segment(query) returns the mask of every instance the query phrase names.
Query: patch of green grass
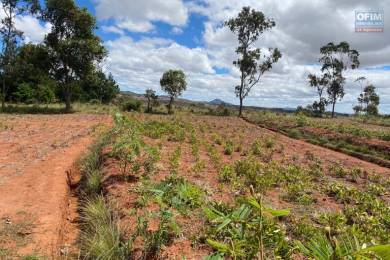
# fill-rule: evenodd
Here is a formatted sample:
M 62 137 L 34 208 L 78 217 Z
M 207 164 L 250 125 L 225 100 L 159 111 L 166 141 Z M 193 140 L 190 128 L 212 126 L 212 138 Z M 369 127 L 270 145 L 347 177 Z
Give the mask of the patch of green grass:
M 234 145 L 232 141 L 226 141 L 224 147 L 224 154 L 227 155 L 232 155 L 232 154 L 234 150 Z
M 232 181 L 235 177 L 235 170 L 233 166 L 231 165 L 224 165 L 219 172 L 219 179 L 222 181 L 227 182 Z
M 180 228 L 177 223 L 174 216 L 171 211 L 167 210 L 160 210 L 159 215 L 159 225 L 157 230 L 153 231 L 148 229 L 148 220 L 144 218 L 138 218 L 137 223 L 137 233 L 143 237 L 144 241 L 143 255 L 143 259 L 147 259 L 156 258 L 161 250 L 163 246 L 166 246 L 173 242 L 173 240 L 180 232 Z
M 88 259 L 123 259 L 131 255 L 131 241 L 123 242 L 123 238 L 118 226 L 117 225 L 117 220 L 113 217 L 110 209 L 106 205 L 105 199 L 101 196 L 97 196 L 97 198 L 86 201 L 81 209 L 82 213 L 81 219 L 82 231 L 80 239 L 81 247 L 84 256 Z

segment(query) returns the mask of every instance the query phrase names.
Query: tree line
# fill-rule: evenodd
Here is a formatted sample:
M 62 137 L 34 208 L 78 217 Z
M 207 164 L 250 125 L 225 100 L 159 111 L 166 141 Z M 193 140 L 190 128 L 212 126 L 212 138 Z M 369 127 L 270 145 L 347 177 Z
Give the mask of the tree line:
M 76 100 L 85 101 L 96 100 L 103 103 L 107 103 L 118 94 L 119 88 L 111 74 L 107 76 L 99 66 L 107 55 L 107 51 L 103 45 L 101 39 L 93 33 L 96 28 L 96 19 L 89 13 L 87 9 L 78 7 L 73 0 L 46 0 L 42 7 L 39 0 L 0 0 L 5 16 L 1 21 L 0 35 L 2 42 L 0 60 L 1 100 L 3 111 L 6 102 L 45 103 L 50 103 L 57 100 L 66 103 L 66 111 L 71 111 L 71 102 Z M 15 27 L 15 20 L 18 16 L 27 14 L 36 16 L 40 21 L 47 22 L 52 25 L 50 32 L 46 36 L 41 44 L 23 43 L 23 33 Z
M 262 12 L 254 10 L 249 7 L 243 7 L 238 16 L 225 22 L 224 26 L 228 27 L 237 37 L 238 45 L 235 51 L 239 58 L 233 61 L 233 65 L 239 69 L 240 73 L 240 84 L 235 87 L 235 93 L 239 100 L 239 116 L 242 116 L 243 106 L 243 101 L 250 93 L 253 88 L 259 83 L 262 76 L 267 72 L 271 70 L 274 64 L 278 62 L 282 55 L 278 48 L 270 48 L 263 50 L 256 46 L 261 35 L 275 26 L 275 21 L 265 16 Z M 321 64 L 320 75 L 310 74 L 308 76 L 309 85 L 315 89 L 318 95 L 318 100 L 312 104 L 307 106 L 306 110 L 310 111 L 312 115 L 322 117 L 324 114 L 328 105 L 331 105 L 331 116 L 335 117 L 335 109 L 337 102 L 342 100 L 345 94 L 345 88 L 346 79 L 343 74 L 348 69 L 356 69 L 360 66 L 359 53 L 357 50 L 351 48 L 349 44 L 345 41 L 338 44 L 331 42 L 320 48 L 320 54 L 319 63 Z M 378 115 L 379 96 L 375 91 L 375 87 L 371 84 L 367 84 L 362 91 L 358 98 L 359 104 L 353 108 L 356 114 Z M 178 81 L 163 81 L 170 87 L 162 89 L 172 91 L 179 82 L 179 78 Z M 360 77 L 357 81 L 361 83 L 365 77 Z
M 6 101 L 50 103 L 56 100 L 63 101 L 66 105 L 66 111 L 70 111 L 72 101 L 77 100 L 85 101 L 94 100 L 107 104 L 120 91 L 111 73 L 107 76 L 99 66 L 108 53 L 99 37 L 95 35 L 96 21 L 86 8 L 79 8 L 73 0 L 46 0 L 44 6 L 40 5 L 39 0 L 0 0 L 5 16 L 1 21 L 0 36 L 2 40 L 2 46 L 0 59 L 1 101 L 4 110 Z M 240 82 L 235 88 L 235 93 L 239 100 L 239 116 L 242 116 L 244 100 L 259 82 L 264 74 L 272 69 L 273 65 L 283 57 L 278 48 L 259 49 L 257 44 L 263 33 L 272 29 L 276 24 L 274 20 L 266 17 L 262 12 L 244 6 L 237 17 L 230 19 L 223 24 L 237 36 L 238 45 L 235 51 L 238 57 L 232 64 L 240 70 Z M 317 92 L 318 100 L 305 108 L 317 116 L 323 116 L 329 104 L 332 109 L 332 117 L 334 117 L 336 104 L 344 97 L 346 79 L 342 74 L 348 69 L 356 69 L 360 66 L 359 52 L 351 48 L 347 42 L 336 44 L 331 42 L 321 48 L 319 61 L 321 65 L 320 75 L 308 74 L 308 82 Z M 23 33 L 14 26 L 17 15 L 34 15 L 41 20 L 52 25 L 51 30 L 40 44 L 23 44 Z M 169 94 L 168 110 L 171 114 L 174 99 L 181 95 L 187 86 L 185 74 L 180 70 L 170 70 L 165 72 L 160 81 L 161 89 Z M 372 84 L 366 84 L 354 109 L 357 114 L 378 115 L 379 98 Z M 157 97 L 154 91 L 148 88 L 146 95 L 148 102 L 148 110 L 150 112 Z M 365 77 L 360 77 L 356 82 L 363 84 Z

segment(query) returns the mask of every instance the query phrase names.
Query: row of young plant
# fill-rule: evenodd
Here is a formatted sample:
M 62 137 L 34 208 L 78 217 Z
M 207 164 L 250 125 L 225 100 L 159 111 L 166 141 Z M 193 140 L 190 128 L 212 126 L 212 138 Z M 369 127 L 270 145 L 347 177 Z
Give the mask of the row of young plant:
M 378 129 L 378 127 L 368 127 L 366 121 L 359 121 L 352 118 L 338 119 L 342 121 L 335 122 L 322 119 L 311 118 L 299 113 L 297 114 L 280 114 L 273 112 L 263 111 L 261 112 L 253 112 L 249 114 L 249 118 L 259 122 L 261 122 L 268 126 L 273 127 L 277 129 L 296 128 L 303 127 L 310 127 L 326 129 L 339 133 L 348 134 L 361 137 L 375 138 L 385 140 L 390 140 L 390 136 L 389 132 L 385 127 L 385 126 Z
M 304 186 L 306 174 L 295 174 L 299 171 L 299 167 L 289 167 L 290 175 L 291 179 L 285 181 L 288 183 L 295 183 L 299 180 L 298 184 L 293 184 L 287 188 L 289 189 L 286 197 L 293 201 L 297 201 L 304 204 L 309 204 L 314 202 L 301 186 Z M 251 154 L 260 157 L 264 162 L 269 162 L 274 150 L 274 140 L 269 138 L 263 141 L 256 140 L 252 146 Z M 231 256 L 236 256 L 240 254 L 239 249 L 230 243 L 224 244 L 210 239 L 206 241 L 215 248 L 220 251 L 213 256 L 227 254 Z M 226 155 L 230 155 L 234 149 L 235 152 L 241 152 L 240 147 L 242 145 L 238 145 L 236 150 L 232 141 L 228 140 L 224 142 L 218 135 L 213 135 L 214 142 L 218 145 L 224 145 L 224 152 Z M 212 145 L 206 142 L 204 142 L 207 151 L 215 167 L 220 169 L 221 165 L 221 157 L 216 148 Z M 234 169 L 229 166 L 224 166 L 221 171 L 221 176 L 222 180 L 229 180 L 233 179 Z M 323 173 L 319 170 L 318 163 L 313 163 L 311 168 L 312 174 L 318 178 L 323 177 Z M 245 162 L 239 161 L 237 166 L 238 172 L 251 172 L 248 168 L 248 164 Z M 285 254 L 284 257 L 287 257 L 295 249 L 290 247 L 290 250 L 284 249 Z M 211 217 L 214 210 L 206 209 L 205 213 L 213 219 L 217 216 Z M 362 254 L 370 254 L 358 247 L 353 248 L 354 253 L 360 250 Z M 242 256 L 248 256 L 248 251 L 245 249 L 241 250 Z M 298 247 L 307 254 L 310 255 L 307 248 Z M 253 183 L 244 183 L 243 187 L 247 187 L 254 184 Z M 197 141 L 192 141 L 192 147 L 197 147 Z M 327 214 L 325 213 L 319 217 L 323 219 L 326 219 Z M 321 236 L 314 238 L 320 241 Z M 195 152 L 195 158 L 198 158 L 199 156 Z M 252 175 L 255 179 L 258 173 Z M 280 214 L 287 214 L 285 210 L 283 213 L 277 213 Z M 283 249 L 278 249 L 277 252 L 283 251 Z M 219 213 L 219 217 L 223 219 L 222 215 Z M 197 140 L 193 136 L 191 140 Z M 259 252 L 258 248 L 253 252 Z M 351 174 L 357 171 L 354 169 Z M 197 152 L 197 148 L 192 150 Z M 276 163 L 273 167 L 277 168 Z M 241 199 L 241 203 L 245 199 Z M 227 238 L 225 234 L 223 238 Z M 240 208 L 236 210 L 243 210 Z M 277 211 L 273 211 L 275 214 Z M 287 243 L 281 243 L 285 245 Z M 306 182 L 308 185 L 309 181 Z M 268 178 L 263 178 L 264 180 Z M 375 243 L 375 241 L 370 242 Z M 234 251 L 235 248 L 237 252 Z
M 318 167 L 313 166 L 309 177 L 296 166 L 284 167 L 282 174 L 280 166 L 265 157 L 259 163 L 256 157 L 261 158 L 266 150 L 274 150 L 272 141 L 256 141 L 252 146 L 249 158 L 237 162 L 233 165 L 222 166 L 220 156 L 214 146 L 204 143 L 216 167 L 221 168 L 221 181 L 230 181 L 235 189 L 241 189 L 246 196 L 237 196 L 235 205 L 229 205 L 211 200 L 206 191 L 180 177 L 179 166 L 183 142 L 188 141 L 195 159 L 194 170 L 200 173 L 205 166 L 199 155 L 199 146 L 202 142 L 198 140 L 195 129 L 191 125 L 176 121 L 169 122 L 149 121 L 144 122 L 117 115 L 116 126 L 110 135 L 114 137 L 112 155 L 121 161 L 122 174 L 134 174 L 142 177 L 137 192 L 139 196 L 136 204 L 143 209 L 150 203 L 157 203 L 160 209 L 156 212 L 137 215 L 137 227 L 134 233 L 124 239 L 117 225 L 115 215 L 101 193 L 102 176 L 99 171 L 101 160 L 97 152 L 107 143 L 108 137 L 104 138 L 91 149 L 91 155 L 87 157 L 84 169 L 85 175 L 84 189 L 87 200 L 83 208 L 83 253 L 93 259 L 125 259 L 133 254 L 133 242 L 138 237 L 142 237 L 143 242 L 142 257 L 146 259 L 159 255 L 163 247 L 173 243 L 175 238 L 182 236 L 181 225 L 177 219 L 178 215 L 199 219 L 205 226 L 190 238 L 193 244 L 207 244 L 215 250 L 209 259 L 218 259 L 227 256 L 237 259 L 249 259 L 257 256 L 265 259 L 279 257 L 286 259 L 299 252 L 308 256 L 317 258 L 317 247 L 327 242 L 329 257 L 341 256 L 341 251 L 350 254 L 372 256 L 374 251 L 383 256 L 380 250 L 390 249 L 384 246 L 371 248 L 367 246 L 380 241 L 366 241 L 370 244 L 357 244 L 361 238 L 355 235 L 335 238 L 326 232 L 315 232 L 309 237 L 304 235 L 305 246 L 289 237 L 291 232 L 282 222 L 292 217 L 288 210 L 274 210 L 264 206 L 262 193 L 279 183 L 288 187 L 287 198 L 305 204 L 311 202 L 309 189 L 305 186 L 311 182 L 308 178 L 323 178 L 322 174 L 316 171 Z M 159 147 L 150 147 L 143 142 L 142 136 L 155 139 L 164 139 L 179 143 L 169 157 L 169 176 L 160 182 L 154 182 L 150 179 L 155 169 L 155 165 L 160 158 Z M 154 230 L 149 229 L 150 218 L 158 218 L 158 228 Z M 345 242 L 352 238 L 356 243 L 351 244 Z M 225 148 L 234 144 L 226 142 Z M 254 187 L 249 193 L 247 187 Z M 273 176 L 279 176 L 277 180 Z
M 342 152 L 360 159 L 375 163 L 386 167 L 390 167 L 390 157 L 386 145 L 380 143 L 374 144 L 353 138 L 347 135 L 344 136 L 331 134 L 320 135 L 305 128 L 305 126 L 317 129 L 328 129 L 335 132 L 350 134 L 354 136 L 361 136 L 379 139 L 386 141 L 390 139 L 388 129 L 380 130 L 368 130 L 363 127 L 343 124 L 335 124 L 324 121 L 325 120 L 317 121 L 320 119 L 310 119 L 303 115 L 279 115 L 269 112 L 250 114 L 249 120 L 264 127 L 283 133 L 294 139 L 303 139 L 314 144 L 323 146 L 327 148 Z
M 247 150 L 240 155 L 250 155 L 244 160 L 237 161 L 233 164 L 227 165 L 220 167 L 221 163 L 217 149 L 211 144 L 206 144 L 205 146 L 211 159 L 215 166 L 220 168 L 220 180 L 224 182 L 228 182 L 236 189 L 240 190 L 240 193 L 245 193 L 245 189 L 249 186 L 255 187 L 258 192 L 265 193 L 267 189 L 281 187 L 287 192 L 280 197 L 287 201 L 304 205 L 310 205 L 315 203 L 315 199 L 312 195 L 314 188 L 322 187 L 316 182 L 330 182 L 325 177 L 324 171 L 320 162 L 314 158 L 313 154 L 307 154 L 308 159 L 312 161 L 308 168 L 301 168 L 296 165 L 282 166 L 271 161 L 273 152 L 276 150 L 273 138 L 268 138 L 264 140 L 255 140 L 249 152 Z M 373 230 L 365 223 L 354 220 L 348 213 L 348 209 L 346 209 L 344 214 L 332 213 L 320 213 L 316 219 L 317 227 L 312 224 L 308 227 L 303 227 L 307 230 L 312 230 L 311 234 L 307 233 L 301 239 L 307 241 L 312 237 L 318 240 L 323 239 L 318 234 L 318 224 L 321 223 L 324 234 L 328 235 L 327 230 L 331 230 L 333 235 L 338 235 L 343 234 L 340 230 L 346 231 L 350 234 L 350 238 L 359 239 L 355 241 L 369 241 L 374 244 L 379 243 L 389 243 L 389 226 L 385 225 L 389 215 L 388 212 L 389 206 L 380 198 L 374 196 L 384 195 L 390 186 L 389 180 L 386 181 L 378 175 L 369 175 L 358 168 L 347 170 L 337 163 L 328 170 L 335 178 L 344 178 L 356 183 L 360 178 L 367 179 L 367 190 L 372 193 L 371 198 L 368 203 L 373 203 L 378 206 L 376 209 L 383 208 L 375 217 L 370 212 L 373 207 L 362 207 L 353 210 L 357 214 L 364 214 L 368 218 L 381 223 Z M 234 149 L 234 144 L 229 140 L 224 141 L 218 134 L 212 134 L 212 141 L 217 145 L 224 145 L 224 154 L 231 155 L 230 151 Z M 344 220 L 338 224 L 343 224 L 342 229 L 338 227 L 331 225 L 333 216 L 339 220 Z M 289 230 L 289 234 L 299 233 L 298 229 L 302 229 L 302 225 L 297 225 L 293 230 Z M 334 230 L 339 230 L 336 234 Z M 375 179 L 376 183 L 372 183 Z

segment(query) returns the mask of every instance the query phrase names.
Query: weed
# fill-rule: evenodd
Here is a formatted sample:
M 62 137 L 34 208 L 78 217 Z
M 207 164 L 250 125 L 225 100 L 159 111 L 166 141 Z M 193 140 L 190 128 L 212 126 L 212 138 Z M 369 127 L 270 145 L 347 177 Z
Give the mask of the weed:
M 226 155 L 230 155 L 232 154 L 234 150 L 234 146 L 232 141 L 226 141 L 224 147 L 224 154 Z
M 160 159 L 160 152 L 158 148 L 156 147 L 148 147 L 146 150 L 147 153 L 146 158 L 143 163 L 144 173 L 148 175 L 149 174 L 153 173 L 153 172 L 155 169 L 155 165 Z
M 345 232 L 346 232 L 346 228 L 347 220 L 343 213 L 334 213 L 328 212 L 330 213 L 324 213 L 320 214 L 318 218 L 318 222 L 322 225 L 326 227 L 326 232 L 330 235 L 332 236 L 341 234 Z
M 314 201 L 312 197 L 307 190 L 306 184 L 301 182 L 297 182 L 299 183 L 291 183 L 287 185 L 287 193 L 282 197 L 286 200 L 292 202 L 296 202 L 303 205 L 309 205 L 313 203 Z
M 356 183 L 359 179 L 360 178 L 363 176 L 363 170 L 360 168 L 356 167 L 352 169 L 349 174 L 349 180 Z
M 235 174 L 234 167 L 230 165 L 224 165 L 219 172 L 219 178 L 221 181 L 228 182 L 232 180 L 235 176 Z
M 214 140 L 214 143 L 218 145 L 222 145 L 223 141 L 221 136 L 215 133 L 213 135 L 212 133 L 212 137 L 211 135 L 213 142 Z
M 195 173 L 199 174 L 205 169 L 206 165 L 205 161 L 203 160 L 198 160 L 194 165 L 192 171 Z
M 181 146 L 178 146 L 174 151 L 170 157 L 169 156 L 170 169 L 171 173 L 175 174 L 176 172 L 177 174 L 178 167 L 179 169 L 181 155 L 182 149 L 181 151 Z
M 173 240 L 175 236 L 177 236 L 180 231 L 172 213 L 167 210 L 161 210 L 159 214 L 160 216 L 158 229 L 155 231 L 151 231 L 147 229 L 147 222 L 140 225 L 143 226 L 141 233 L 145 239 L 145 243 L 143 253 L 143 259 L 149 259 L 153 257 L 153 256 L 157 256 L 162 248 L 162 246 L 170 244 Z
M 81 242 L 81 248 L 84 255 L 87 259 L 123 259 L 131 255 L 131 241 L 124 243 L 122 241 L 122 236 L 116 223 L 115 219 L 111 214 L 110 210 L 106 205 L 103 196 L 99 196 L 94 199 L 86 201 L 82 209 L 82 231 L 80 240 Z
M 271 137 L 265 139 L 265 147 L 269 149 L 273 148 L 275 145 L 275 139 L 273 138 L 269 138 Z
M 347 171 L 343 166 L 341 163 L 337 163 L 332 165 L 328 168 L 330 174 L 339 178 L 343 178 L 347 176 L 348 172 Z
M 88 197 L 96 195 L 101 193 L 103 182 L 103 177 L 100 171 L 98 169 L 86 174 L 85 181 L 85 183 L 83 189 L 83 190 L 86 194 Z
M 255 155 L 259 155 L 261 154 L 262 146 L 261 141 L 257 139 L 258 140 L 256 140 L 252 143 L 251 150 L 252 154 Z

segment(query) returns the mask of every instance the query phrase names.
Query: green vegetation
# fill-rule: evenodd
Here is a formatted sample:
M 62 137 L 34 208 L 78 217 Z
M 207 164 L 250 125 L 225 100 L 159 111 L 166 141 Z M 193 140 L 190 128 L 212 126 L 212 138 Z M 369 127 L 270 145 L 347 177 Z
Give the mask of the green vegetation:
M 168 106 L 168 114 L 172 114 L 172 106 L 175 98 L 176 98 L 181 95 L 183 91 L 185 91 L 187 86 L 186 77 L 183 71 L 179 70 L 170 70 L 166 72 L 165 72 L 162 77 L 160 81 L 160 83 L 162 90 L 166 92 L 169 95 L 170 99 Z
M 388 122 L 384 119 L 371 119 L 371 124 L 367 124 L 367 121 L 357 118 L 351 118 L 323 119 L 308 117 L 302 114 L 279 114 L 272 112 L 267 112 L 263 111 L 259 112 L 251 111 L 253 112 L 247 113 L 247 117 L 250 121 L 265 127 L 285 134 L 292 138 L 305 140 L 317 145 L 343 152 L 356 157 L 388 167 L 390 166 L 390 158 L 387 149 L 387 145 L 381 141 L 388 141 L 390 132 L 387 126 L 381 126 Z
M 3 0 L 2 7 L 7 19 L 2 20 L 0 34 L 3 43 L 1 69 L 1 78 L 2 84 L 0 97 L 2 102 L 2 111 L 9 111 L 5 102 L 19 102 L 27 104 L 48 104 L 61 101 L 66 103 L 65 111 L 70 113 L 72 101 L 92 102 L 108 104 L 119 92 L 119 88 L 111 74 L 106 75 L 98 66 L 107 53 L 101 41 L 94 33 L 96 25 L 95 19 L 88 11 L 77 6 L 73 0 L 47 1 L 42 5 L 37 0 L 27 1 L 7 1 Z M 43 22 L 52 24 L 51 31 L 47 34 L 43 43 L 37 44 L 28 43 L 24 45 L 21 39 L 24 33 L 16 29 L 15 22 L 19 16 L 29 14 L 34 15 Z
M 239 159 L 230 163 L 226 161 L 235 150 L 233 142 L 238 142 L 229 135 L 223 135 L 216 124 L 209 123 L 189 124 L 181 117 L 149 115 L 149 120 L 136 112 L 127 116 L 116 114 L 115 126 L 108 136 L 103 138 L 83 161 L 84 182 L 82 188 L 85 199 L 82 209 L 82 252 L 86 257 L 108 259 L 134 256 L 138 251 L 144 258 L 162 257 L 171 246 L 182 240 L 190 240 L 192 249 L 196 251 L 199 246 L 208 248 L 212 253 L 205 259 L 220 259 L 227 257 L 234 259 L 263 258 L 293 259 L 297 254 L 318 259 L 342 259 L 340 255 L 351 256 L 382 257 L 388 248 L 390 228 L 388 224 L 389 209 L 387 201 L 383 199 L 390 187 L 390 182 L 379 175 L 367 174 L 358 167 L 347 169 L 341 162 L 324 166 L 314 154 L 307 152 L 304 156 L 307 163 L 301 166 L 295 161 L 274 161 L 275 150 L 283 154 L 283 149 L 278 147 L 278 140 L 271 136 L 260 136 L 251 143 L 245 140 L 239 141 L 244 147 L 249 146 L 250 150 Z M 134 209 L 118 209 L 112 206 L 112 198 L 101 193 L 104 182 L 100 169 L 104 159 L 100 155 L 101 148 L 106 145 L 112 148 L 110 154 L 122 175 L 136 177 L 123 184 L 133 199 Z M 134 228 L 124 234 L 118 223 L 117 214 L 131 216 Z M 321 205 L 320 199 L 325 196 L 333 200 L 342 210 L 317 210 Z M 210 188 L 196 180 L 212 180 L 214 173 L 218 184 Z M 282 209 L 272 209 L 274 199 L 287 206 Z M 200 155 L 202 151 L 209 156 L 210 165 Z M 229 203 L 219 200 L 220 196 L 227 196 Z M 168 144 L 168 151 L 162 150 Z M 156 163 L 164 165 L 156 168 Z M 365 185 L 359 185 L 364 179 Z
M 83 175 L 81 194 L 82 198 L 82 205 L 80 206 L 81 222 L 81 234 L 80 239 L 82 255 L 87 259 L 124 259 L 131 255 L 131 241 L 124 242 L 123 235 L 119 229 L 116 216 L 110 206 L 101 194 L 102 190 L 103 180 L 101 171 L 102 157 L 101 153 L 104 146 L 110 141 L 111 133 L 107 133 L 100 138 L 95 144 L 90 147 L 89 152 L 80 163 L 80 167 L 82 171 Z

